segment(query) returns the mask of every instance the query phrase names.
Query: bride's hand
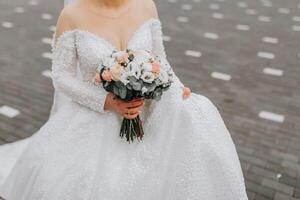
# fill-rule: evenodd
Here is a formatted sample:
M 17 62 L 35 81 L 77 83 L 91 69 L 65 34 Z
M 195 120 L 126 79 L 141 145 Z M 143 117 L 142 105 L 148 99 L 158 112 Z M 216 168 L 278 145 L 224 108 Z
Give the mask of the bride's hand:
M 118 98 L 115 98 L 115 95 L 111 93 L 108 93 L 106 98 L 104 108 L 105 110 L 109 110 L 115 112 L 128 119 L 132 119 L 136 118 L 139 114 L 144 105 L 145 102 L 144 99 L 138 99 L 130 101 L 124 101 Z

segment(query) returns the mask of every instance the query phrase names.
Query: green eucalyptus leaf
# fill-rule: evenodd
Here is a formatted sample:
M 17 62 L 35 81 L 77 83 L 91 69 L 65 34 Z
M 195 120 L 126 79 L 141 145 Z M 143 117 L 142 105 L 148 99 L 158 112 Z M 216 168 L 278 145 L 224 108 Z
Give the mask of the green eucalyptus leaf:
M 138 91 L 142 89 L 142 85 L 138 82 L 136 82 L 132 83 L 132 85 L 133 89 Z
M 118 96 L 120 96 L 118 86 L 117 88 L 114 84 L 113 91 L 113 93 L 117 95 Z
M 126 98 L 127 92 L 127 88 L 125 87 L 121 88 L 119 88 L 119 93 L 121 98 L 124 99 Z

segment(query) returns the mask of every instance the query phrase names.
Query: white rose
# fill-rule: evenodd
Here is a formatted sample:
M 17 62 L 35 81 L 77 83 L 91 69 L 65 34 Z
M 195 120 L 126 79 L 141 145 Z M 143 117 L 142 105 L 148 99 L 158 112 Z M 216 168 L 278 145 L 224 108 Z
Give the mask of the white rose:
M 120 79 L 120 80 L 123 84 L 127 85 L 130 81 L 129 82 L 129 77 L 134 76 L 136 76 L 131 72 L 133 71 L 125 71 L 121 74 Z
M 130 70 L 133 75 L 134 73 L 134 76 L 138 79 L 140 78 L 141 74 L 141 67 L 135 62 L 131 62 L 129 66 L 126 68 L 131 68 L 131 70 Z
M 163 83 L 167 83 L 169 81 L 169 77 L 167 72 L 165 71 L 161 71 L 158 77 L 159 80 Z
M 153 73 L 151 72 L 144 72 L 141 76 L 141 78 L 144 82 L 148 83 L 152 83 L 154 81 L 154 77 L 155 78 Z
M 142 69 L 146 72 L 152 72 L 152 64 L 150 63 L 145 63 L 142 65 Z

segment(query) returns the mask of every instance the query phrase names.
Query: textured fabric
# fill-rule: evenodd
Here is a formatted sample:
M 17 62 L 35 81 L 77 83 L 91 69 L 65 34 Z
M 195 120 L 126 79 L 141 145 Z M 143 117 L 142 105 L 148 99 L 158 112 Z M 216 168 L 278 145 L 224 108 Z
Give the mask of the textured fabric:
M 90 32 L 76 29 L 65 33 L 59 37 L 57 45 L 54 49 L 53 66 L 53 81 L 55 87 L 70 99 L 60 106 L 38 132 L 29 139 L 29 143 L 24 150 L 18 150 L 15 157 L 9 161 L 9 158 L 0 157 L 0 164 L 10 162 L 6 169 L 0 169 L 0 177 L 7 177 L 0 189 L 0 195 L 10 200 L 52 200 L 56 199 L 71 200 L 201 200 L 247 200 L 242 172 L 236 150 L 229 133 L 218 111 L 208 98 L 194 92 L 186 101 L 182 99 L 182 84 L 175 74 L 175 82 L 158 102 L 147 100 L 142 112 L 145 135 L 142 141 L 129 144 L 118 136 L 122 118 L 113 112 L 103 112 L 104 90 L 95 87 L 91 83 L 95 67 L 101 62 L 101 56 L 106 56 L 116 48 L 102 38 Z M 149 50 L 162 59 L 166 59 L 162 41 L 161 25 L 159 19 L 149 19 L 136 32 L 128 44 L 128 48 Z M 24 148 L 19 142 L 0 147 L 0 152 Z

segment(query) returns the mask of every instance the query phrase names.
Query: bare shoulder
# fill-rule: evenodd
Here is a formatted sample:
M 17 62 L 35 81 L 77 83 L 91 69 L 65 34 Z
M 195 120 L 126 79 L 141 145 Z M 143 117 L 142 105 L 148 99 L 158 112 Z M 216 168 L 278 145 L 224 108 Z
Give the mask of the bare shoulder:
M 57 22 L 56 29 L 55 37 L 57 38 L 62 34 L 67 31 L 74 29 L 76 26 L 76 12 L 78 11 L 78 7 L 75 3 L 74 5 L 69 5 L 64 7 L 60 13 L 59 17 Z
M 149 15 L 150 17 L 154 18 L 158 18 L 158 13 L 156 5 L 154 1 L 152 0 L 147 0 L 143 1 L 145 6 L 145 10 Z

